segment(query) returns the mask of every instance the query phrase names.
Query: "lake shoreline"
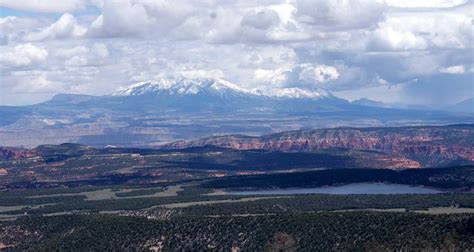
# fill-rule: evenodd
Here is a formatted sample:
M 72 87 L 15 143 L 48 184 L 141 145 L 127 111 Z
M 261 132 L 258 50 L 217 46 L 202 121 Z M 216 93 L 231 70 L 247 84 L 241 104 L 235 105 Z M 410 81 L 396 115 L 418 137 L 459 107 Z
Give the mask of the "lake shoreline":
M 353 183 L 341 185 L 337 185 L 318 187 L 307 187 L 285 188 L 275 188 L 260 190 L 251 189 L 251 188 L 240 190 L 225 191 L 219 190 L 219 194 L 230 195 L 279 195 L 302 194 L 328 194 L 341 195 L 364 194 L 434 194 L 445 193 L 449 192 L 439 188 L 435 188 L 418 185 L 395 184 L 391 183 L 375 182 L 377 183 Z

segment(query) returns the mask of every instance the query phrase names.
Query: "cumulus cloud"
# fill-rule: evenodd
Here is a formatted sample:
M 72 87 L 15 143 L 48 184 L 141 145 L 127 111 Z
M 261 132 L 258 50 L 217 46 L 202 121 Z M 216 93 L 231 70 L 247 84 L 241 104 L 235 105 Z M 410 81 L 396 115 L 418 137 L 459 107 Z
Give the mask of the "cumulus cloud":
M 230 9 L 224 9 L 217 12 L 216 19 L 211 23 L 212 29 L 202 37 L 214 43 L 234 44 L 237 43 L 251 44 L 256 43 L 275 43 L 293 41 L 299 38 L 296 36 L 292 37 L 287 33 L 291 32 L 285 24 L 283 24 L 277 11 L 267 8 L 256 11 L 254 10 L 245 11 L 241 12 Z
M 386 0 L 386 3 L 390 6 L 396 7 L 411 8 L 441 8 L 452 7 L 460 5 L 468 2 L 470 0 L 428 0 L 430 1 L 422 0 Z
M 106 45 L 102 43 L 97 43 L 93 45 L 93 50 L 96 55 L 102 58 L 105 58 L 109 56 L 109 51 Z
M 32 72 L 28 71 L 27 74 L 21 74 L 17 75 L 18 79 L 17 80 L 17 85 L 14 86 L 13 91 L 20 93 L 33 93 L 42 92 L 55 91 L 52 86 L 53 83 L 47 78 L 47 74 L 43 72 L 35 71 Z
M 58 57 L 66 59 L 66 58 L 70 58 L 77 55 L 87 54 L 90 50 L 88 47 L 84 46 L 80 45 L 82 46 L 77 46 L 65 48 L 58 48 L 54 51 L 54 55 Z
M 397 50 L 404 51 L 409 50 L 442 49 L 461 49 L 472 48 L 474 35 L 473 30 L 473 13 L 464 10 L 474 7 L 474 5 L 468 6 L 466 5 L 461 8 L 449 8 L 445 10 L 430 11 L 426 9 L 417 9 L 404 12 L 402 8 L 389 13 L 384 21 L 379 23 L 377 29 L 370 34 L 369 38 L 369 50 Z
M 275 69 L 263 69 L 259 68 L 254 71 L 254 78 L 259 82 L 266 84 L 266 86 L 283 86 L 287 83 L 288 79 L 288 78 L 287 74 L 291 71 L 288 69 L 279 68 Z
M 8 67 L 18 67 L 31 66 L 35 64 L 39 64 L 45 62 L 48 57 L 48 51 L 43 48 L 34 45 L 29 43 L 22 44 L 15 46 L 15 47 L 0 51 L 0 62 L 3 66 Z
M 58 48 L 55 50 L 53 55 L 60 61 L 58 62 L 63 62 L 65 66 L 74 66 L 76 67 L 89 65 L 89 63 L 98 64 L 102 60 L 109 56 L 109 52 L 108 48 L 105 44 L 101 43 L 96 43 L 90 46 L 78 45 L 78 46 L 62 48 Z
M 88 64 L 88 61 L 86 57 L 84 56 L 74 56 L 71 58 L 66 60 L 64 63 L 67 66 L 84 66 Z
M 303 63 L 295 65 L 290 68 L 262 69 L 255 70 L 254 77 L 263 83 L 270 84 L 269 86 L 288 87 L 314 88 L 335 80 L 339 79 L 339 73 L 336 67 L 322 64 Z
M 336 68 L 332 66 L 322 65 L 303 64 L 298 67 L 302 70 L 299 73 L 299 78 L 302 82 L 311 84 L 312 83 L 325 83 L 329 81 L 338 79 L 339 75 L 339 74 Z
M 48 99 L 58 92 L 71 92 L 64 83 L 55 81 L 50 78 L 51 73 L 39 70 L 20 70 L 11 73 L 10 75 L 2 76 L 2 81 L 1 85 L 2 93 L 0 93 L 0 99 L 3 104 L 25 104 L 37 103 Z M 8 93 L 2 91 L 8 89 Z
M 279 24 L 280 20 L 279 16 L 276 11 L 272 10 L 260 10 L 262 11 L 254 12 L 250 12 L 245 14 L 242 19 L 241 24 L 241 25 L 245 26 L 249 26 L 257 29 L 264 30 L 268 29 L 273 26 Z
M 87 37 L 137 37 L 151 39 L 167 39 L 180 41 L 185 40 L 199 40 L 217 44 L 233 44 L 242 43 L 246 44 L 261 43 L 273 43 L 309 40 L 312 36 L 299 28 L 292 16 L 291 12 L 294 8 L 292 4 L 274 2 L 278 4 L 268 6 L 248 3 L 244 5 L 236 2 L 207 1 L 198 6 L 192 5 L 187 1 L 151 1 L 139 0 L 133 1 L 127 0 L 119 2 L 115 1 L 105 2 L 101 14 L 89 25 L 87 33 Z
M 225 78 L 225 75 L 222 70 L 218 69 L 201 70 L 191 69 L 185 69 L 187 68 L 180 70 L 176 73 L 178 76 L 183 76 L 189 78 Z
M 454 65 L 456 66 L 452 66 L 441 68 L 439 70 L 440 73 L 451 74 L 464 74 L 465 72 L 465 67 L 462 65 Z
M 0 45 L 12 44 L 19 43 L 23 42 L 22 39 L 25 35 L 32 32 L 33 30 L 40 29 L 43 27 L 48 25 L 49 20 L 41 18 L 29 17 L 24 17 L 8 16 L 6 17 L 0 18 Z
M 318 26 L 322 29 L 332 29 L 337 28 L 341 29 L 364 28 L 375 26 L 378 22 L 384 18 L 385 7 L 386 7 L 382 1 L 359 1 L 337 0 L 330 1 L 322 0 L 296 0 L 296 10 L 295 15 L 298 20 L 309 25 Z
M 87 29 L 77 24 L 76 19 L 70 14 L 66 13 L 61 16 L 56 22 L 38 32 L 33 32 L 26 35 L 23 39 L 26 41 L 39 41 L 49 39 L 61 39 L 75 37 L 80 37 L 84 35 Z
M 390 0 L 358 1 L 354 0 L 314 1 L 305 0 L 231 1 L 207 0 L 197 4 L 184 0 L 80 0 L 63 0 L 53 5 L 48 1 L 0 0 L 1 5 L 21 11 L 33 11 L 35 15 L 23 15 L 0 18 L 0 63 L 4 71 L 0 72 L 0 82 L 25 87 L 34 80 L 42 90 L 53 93 L 56 87 L 58 91 L 97 94 L 107 94 L 119 87 L 135 81 L 177 75 L 224 78 L 248 88 L 297 87 L 307 89 L 323 87 L 335 92 L 342 92 L 347 98 L 352 91 L 360 96 L 372 90 L 385 91 L 401 99 L 414 84 L 413 79 L 428 80 L 432 77 L 465 77 L 473 73 L 472 53 L 474 36 L 472 1 L 462 0 L 444 0 L 420 1 Z M 452 85 L 437 85 L 440 90 L 452 88 Z M 43 12 L 59 12 L 59 16 L 47 14 Z M 35 70 L 42 73 L 27 72 Z
M 427 48 L 427 45 L 425 41 L 422 37 L 418 36 L 413 33 L 409 31 L 398 31 L 391 27 L 385 27 L 387 28 L 378 29 L 372 33 L 372 35 L 368 43 L 369 50 L 382 50 L 380 51 L 389 50 L 387 51 L 394 50 L 406 51 L 409 50 L 423 50 Z
M 124 0 L 122 1 L 104 1 L 101 14 L 91 25 L 88 32 L 88 36 L 103 37 L 116 37 L 139 36 L 151 37 L 160 36 L 169 32 L 184 22 L 191 9 L 188 7 L 189 3 L 179 1 L 179 4 L 165 0 L 158 1 L 136 0 Z
M 0 7 L 5 7 L 18 10 L 25 11 L 35 12 L 58 13 L 70 12 L 76 10 L 85 8 L 85 0 L 64 0 L 56 1 L 53 3 L 49 0 L 0 0 Z

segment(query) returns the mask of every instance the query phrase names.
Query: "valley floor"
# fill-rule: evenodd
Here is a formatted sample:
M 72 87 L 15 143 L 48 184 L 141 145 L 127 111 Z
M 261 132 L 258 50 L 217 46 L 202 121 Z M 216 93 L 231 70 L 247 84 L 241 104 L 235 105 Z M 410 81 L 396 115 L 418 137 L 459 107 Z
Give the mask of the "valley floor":
M 474 247 L 474 194 L 467 193 L 364 195 L 357 194 L 351 195 L 308 194 L 296 195 L 234 195 L 206 187 L 212 180 L 171 184 L 139 185 L 124 185 L 8 191 L 0 194 L 0 242 L 5 249 L 16 250 L 33 249 L 37 251 L 66 250 L 96 251 L 111 250 L 159 250 L 167 251 L 200 250 L 228 251 L 233 245 L 244 251 L 319 251 L 336 250 L 357 251 L 376 250 L 380 251 L 403 250 L 467 250 Z

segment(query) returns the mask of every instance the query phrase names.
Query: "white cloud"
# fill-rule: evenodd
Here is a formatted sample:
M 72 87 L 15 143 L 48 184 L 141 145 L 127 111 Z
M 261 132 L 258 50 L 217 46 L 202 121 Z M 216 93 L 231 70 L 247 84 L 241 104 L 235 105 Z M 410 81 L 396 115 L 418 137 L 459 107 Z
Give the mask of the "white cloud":
M 102 13 L 92 24 L 88 32 L 88 36 L 103 37 L 122 37 L 133 36 L 156 37 L 160 36 L 169 32 L 184 22 L 190 10 L 189 3 L 180 1 L 179 3 L 162 0 L 158 1 L 140 0 L 122 0 L 120 1 L 104 1 L 102 9 Z
M 134 81 L 173 75 L 220 77 L 249 88 L 294 87 L 310 89 L 318 85 L 336 92 L 358 92 L 358 96 L 375 88 L 380 91 L 415 78 L 458 78 L 472 73 L 472 54 L 474 34 L 472 2 L 456 0 L 411 1 L 393 0 L 358 1 L 354 0 L 315 1 L 303 0 L 228 1 L 206 0 L 198 3 L 182 0 L 83 0 L 74 7 L 60 6 L 77 1 L 63 0 L 54 5 L 49 2 L 47 8 L 61 10 L 60 18 L 54 20 L 55 15 L 36 13 L 32 15 L 0 18 L 0 63 L 3 68 L 0 74 L 0 82 L 26 87 L 31 79 L 15 74 L 19 71 L 36 70 L 44 74 L 28 73 L 40 83 L 50 82 L 48 92 L 55 93 L 54 88 L 67 92 L 85 92 L 91 94 L 105 94 Z M 29 1 L 20 0 L 16 3 L 25 3 L 21 10 L 47 2 L 36 0 Z M 453 67 L 463 66 L 465 71 Z M 447 75 L 442 72 L 458 73 Z M 38 11 L 45 11 L 37 6 Z
M 451 66 L 443 68 L 440 68 L 439 71 L 440 73 L 451 74 L 464 74 L 465 72 L 465 67 L 462 65 L 454 65 L 456 66 Z
M 386 0 L 386 2 L 389 6 L 407 8 L 441 8 L 452 7 L 460 5 L 468 2 L 468 0 L 414 0 Z
M 179 75 L 181 75 L 188 78 L 225 78 L 225 74 L 219 69 L 202 70 L 190 69 L 183 69 L 179 71 Z
M 377 75 L 375 78 L 374 84 L 376 85 L 374 86 L 387 86 L 392 85 L 389 82 Z
M 70 66 L 86 66 L 89 62 L 93 62 L 98 63 L 98 61 L 102 60 L 108 57 L 109 53 L 108 49 L 106 45 L 102 43 L 96 43 L 91 46 L 86 46 L 82 45 L 71 47 L 64 47 L 66 48 L 61 47 L 54 50 L 53 54 L 59 62 L 64 62 L 65 65 Z
M 368 50 L 393 50 L 402 51 L 419 50 L 442 49 L 460 49 L 473 48 L 472 40 L 474 39 L 473 15 L 472 12 L 465 12 L 464 8 L 443 9 L 432 11 L 418 9 L 407 11 L 400 9 L 388 13 L 385 21 L 379 23 L 377 29 L 371 33 L 368 39 L 367 45 Z
M 29 43 L 25 44 L 21 44 L 16 46 L 15 47 L 0 51 L 0 63 L 5 66 L 18 67 L 29 66 L 42 63 L 46 61 L 48 57 L 48 51 L 43 48 L 34 45 Z
M 49 0 L 0 0 L 0 7 L 5 7 L 18 10 L 25 11 L 35 12 L 58 13 L 71 12 L 79 9 L 83 9 L 85 6 L 85 1 L 81 0 L 60 0 L 53 3 Z
M 5 44 L 14 44 L 20 42 L 25 35 L 36 29 L 40 29 L 40 28 L 48 25 L 49 21 L 48 19 L 32 17 L 24 17 L 8 16 L 0 19 L 0 45 Z
M 259 68 L 254 71 L 254 78 L 259 81 L 274 87 L 292 87 L 313 88 L 319 86 L 328 82 L 337 80 L 340 75 L 336 67 L 320 64 L 302 63 L 304 64 L 299 64 L 286 68 L 265 69 Z
M 102 58 L 105 58 L 109 56 L 109 51 L 106 45 L 102 43 L 97 43 L 93 45 L 93 50 L 96 55 Z
M 286 83 L 288 78 L 286 74 L 289 70 L 281 68 L 273 69 L 265 69 L 259 68 L 254 71 L 254 79 L 258 82 L 265 84 L 269 86 L 282 86 Z
M 17 94 L 29 94 L 55 92 L 63 90 L 60 84 L 52 81 L 48 77 L 48 73 L 44 71 L 36 70 L 20 70 L 12 73 L 12 74 L 6 78 L 10 80 L 8 85 L 14 84 L 10 88 L 10 92 Z
M 21 90 L 21 91 L 32 92 L 42 92 L 50 88 L 50 86 L 52 83 L 52 82 L 48 80 L 46 75 L 45 74 L 41 74 L 41 75 L 35 77 L 29 78 L 29 83 L 26 88 Z
M 305 83 L 325 83 L 329 81 L 338 79 L 339 75 L 339 74 L 336 68 L 332 66 L 322 65 L 303 64 L 298 67 L 302 69 L 299 73 L 299 80 Z
M 88 64 L 88 61 L 86 57 L 84 56 L 73 56 L 73 57 L 65 61 L 65 65 L 68 66 L 84 66 Z
M 382 50 L 380 51 L 389 50 L 399 50 L 403 51 L 412 50 L 423 50 L 427 48 L 427 44 L 423 38 L 419 36 L 417 36 L 413 33 L 409 31 L 397 31 L 392 27 L 385 27 L 387 28 L 378 29 L 372 33 L 372 36 L 369 41 L 368 46 L 368 50 Z
M 104 3 L 102 12 L 90 25 L 87 32 L 88 37 L 134 37 L 163 40 L 199 40 L 219 44 L 233 44 L 242 43 L 246 44 L 261 43 L 272 43 L 308 40 L 312 36 L 299 28 L 292 16 L 291 12 L 295 7 L 290 4 L 275 4 L 270 5 L 233 2 L 209 1 L 197 6 L 191 4 L 187 1 L 152 1 L 140 0 L 134 1 L 126 0 L 119 2 L 112 1 Z
M 26 35 L 23 39 L 26 41 L 39 41 L 49 39 L 61 39 L 75 37 L 80 37 L 84 35 L 87 29 L 79 25 L 78 26 L 76 19 L 70 14 L 66 13 L 61 16 L 56 22 L 38 32 L 33 32 Z
M 58 48 L 54 51 L 54 55 L 59 57 L 62 58 L 70 58 L 77 55 L 82 54 L 87 54 L 90 50 L 88 47 L 84 46 L 80 45 L 82 46 L 78 46 L 63 48 Z
M 318 26 L 322 29 L 327 30 L 337 28 L 343 29 L 362 28 L 370 27 L 375 25 L 384 18 L 385 6 L 383 1 L 370 1 L 336 0 L 329 1 L 325 0 L 296 0 L 296 10 L 295 15 L 297 20 L 310 25 Z
M 262 11 L 255 12 L 253 11 L 248 13 L 244 15 L 241 21 L 241 25 L 246 26 L 250 26 L 257 29 L 264 30 L 268 29 L 273 26 L 279 24 L 280 20 L 279 16 L 277 12 L 273 10 L 260 10 Z

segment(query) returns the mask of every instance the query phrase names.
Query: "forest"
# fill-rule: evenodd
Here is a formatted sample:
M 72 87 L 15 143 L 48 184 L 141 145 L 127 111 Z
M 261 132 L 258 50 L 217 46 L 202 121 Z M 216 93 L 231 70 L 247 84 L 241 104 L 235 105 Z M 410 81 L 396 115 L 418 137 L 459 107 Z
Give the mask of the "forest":
M 232 246 L 238 247 L 243 251 L 389 251 L 397 250 L 414 251 L 452 250 L 461 251 L 472 249 L 474 245 L 474 215 L 428 215 L 405 213 L 350 212 L 348 213 L 320 213 L 253 216 L 199 217 L 184 217 L 167 220 L 149 220 L 137 217 L 121 217 L 106 215 L 76 215 L 45 217 L 27 217 L 10 224 L 0 223 L 0 230 L 9 230 L 3 233 L 1 239 L 11 244 L 20 243 L 13 251 L 27 250 L 40 251 L 68 251 L 80 249 L 82 251 L 100 251 L 121 250 L 126 251 L 148 250 L 152 248 L 160 248 L 164 251 L 229 251 Z M 7 238 L 7 233 L 16 234 Z
M 474 183 L 474 166 L 462 166 L 458 167 L 397 170 L 385 169 L 331 169 L 293 173 L 283 173 L 267 174 L 247 176 L 234 176 L 208 182 L 203 184 L 203 187 L 214 188 L 230 188 L 234 189 L 243 188 L 253 188 L 260 189 L 271 188 L 316 187 L 341 184 L 369 182 L 398 183 L 398 184 L 419 185 L 449 189 L 457 189 L 466 191 L 470 191 Z

